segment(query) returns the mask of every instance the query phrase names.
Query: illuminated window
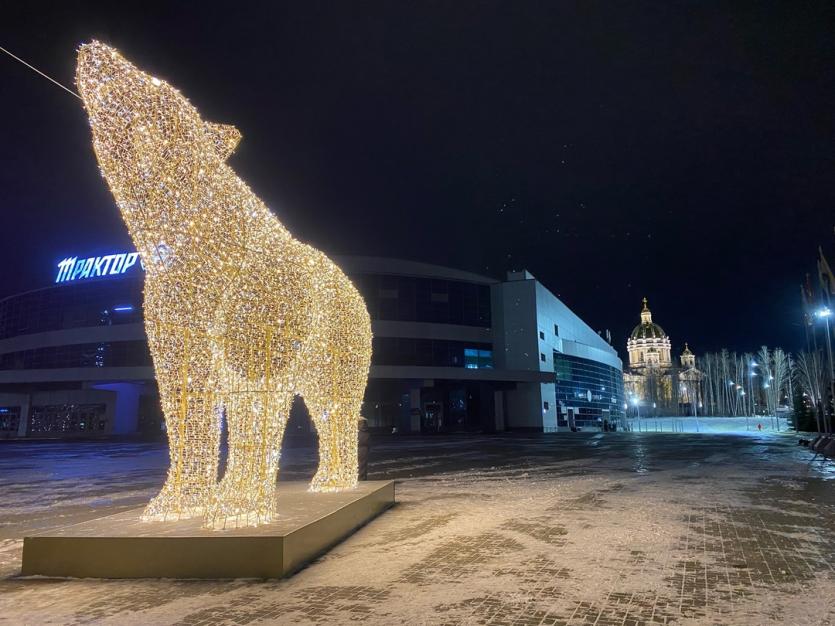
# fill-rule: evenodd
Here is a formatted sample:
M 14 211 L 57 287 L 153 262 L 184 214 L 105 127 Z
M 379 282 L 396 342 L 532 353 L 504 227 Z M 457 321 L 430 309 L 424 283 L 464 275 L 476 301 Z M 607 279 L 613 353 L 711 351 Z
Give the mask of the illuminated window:
M 0 407 L 0 432 L 16 432 L 18 429 L 20 421 L 20 406 Z
M 464 366 L 468 369 L 492 369 L 493 367 L 492 350 L 486 350 L 470 348 L 466 348 L 464 351 Z

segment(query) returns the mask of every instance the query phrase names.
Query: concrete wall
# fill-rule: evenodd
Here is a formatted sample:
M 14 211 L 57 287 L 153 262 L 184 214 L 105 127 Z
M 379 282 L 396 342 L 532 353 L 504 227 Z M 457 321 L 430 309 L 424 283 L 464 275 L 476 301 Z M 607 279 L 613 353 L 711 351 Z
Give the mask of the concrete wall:
M 144 386 L 140 383 L 108 383 L 94 385 L 92 389 L 108 391 L 115 393 L 115 403 L 113 413 L 112 434 L 131 434 L 138 431 L 139 404 L 139 398 Z
M 491 295 L 493 312 L 494 361 L 498 369 L 527 370 L 535 370 L 540 371 L 536 321 L 536 301 L 535 280 L 520 280 L 494 285 Z
M 541 430 L 543 423 L 541 411 L 541 383 L 518 383 L 515 389 L 507 391 L 507 413 L 504 418 L 507 429 L 532 429 Z

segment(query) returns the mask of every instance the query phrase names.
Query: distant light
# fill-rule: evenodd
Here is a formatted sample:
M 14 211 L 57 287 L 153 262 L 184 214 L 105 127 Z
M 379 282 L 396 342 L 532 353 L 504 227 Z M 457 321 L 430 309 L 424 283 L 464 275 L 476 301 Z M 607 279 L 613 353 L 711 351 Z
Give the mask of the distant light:
M 827 318 L 831 316 L 832 315 L 832 311 L 829 307 L 825 306 L 817 311 L 816 311 L 815 315 L 820 318 Z
M 758 367 L 758 363 L 757 363 L 754 361 L 752 361 L 751 364 L 752 367 Z
M 134 307 L 131 305 L 123 305 L 121 306 L 113 307 L 112 311 L 117 312 L 129 312 L 134 310 Z

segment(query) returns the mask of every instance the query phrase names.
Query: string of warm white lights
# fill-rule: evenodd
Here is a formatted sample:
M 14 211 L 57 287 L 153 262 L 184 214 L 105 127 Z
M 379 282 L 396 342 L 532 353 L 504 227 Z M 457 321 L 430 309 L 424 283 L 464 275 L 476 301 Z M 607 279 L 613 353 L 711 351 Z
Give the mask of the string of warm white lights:
M 320 492 L 356 486 L 358 418 L 371 356 L 370 320 L 363 300 L 346 276 L 320 252 L 296 240 L 225 162 L 241 138 L 234 127 L 203 122 L 197 110 L 174 87 L 137 69 L 114 49 L 95 41 L 79 48 L 76 83 L 89 116 L 97 158 L 146 269 L 143 313 L 169 439 L 171 465 L 165 485 L 144 511 L 143 520 L 167 520 L 203 514 L 209 527 L 256 525 L 274 519 L 280 445 L 294 395 L 303 396 L 319 435 L 319 467 L 310 487 Z M 229 455 L 225 473 L 218 483 L 219 443 L 223 418 L 228 425 Z

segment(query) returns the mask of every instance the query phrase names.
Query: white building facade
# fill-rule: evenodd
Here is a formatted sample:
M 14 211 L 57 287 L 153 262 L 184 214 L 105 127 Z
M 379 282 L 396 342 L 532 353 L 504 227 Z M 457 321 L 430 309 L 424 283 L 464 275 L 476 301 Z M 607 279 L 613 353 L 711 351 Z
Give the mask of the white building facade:
M 509 427 L 517 429 L 529 429 L 549 432 L 601 427 L 604 423 L 617 424 L 624 418 L 624 404 L 622 363 L 614 348 L 527 271 L 508 273 L 508 280 L 493 286 L 493 310 L 498 318 L 494 327 L 495 358 L 497 366 L 515 370 L 534 370 L 553 375 L 552 381 L 535 384 L 521 383 L 508 398 Z

